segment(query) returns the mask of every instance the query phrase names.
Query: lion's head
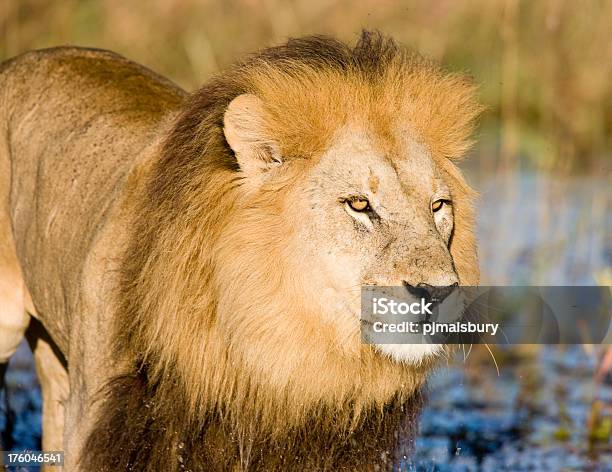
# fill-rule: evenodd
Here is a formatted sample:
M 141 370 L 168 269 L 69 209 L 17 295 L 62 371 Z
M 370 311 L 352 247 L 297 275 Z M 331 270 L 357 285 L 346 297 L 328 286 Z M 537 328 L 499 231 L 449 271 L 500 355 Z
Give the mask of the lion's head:
M 287 45 L 263 51 L 220 76 L 191 96 L 165 144 L 161 159 L 155 163 L 141 206 L 141 224 L 136 230 L 123 267 L 122 319 L 119 324 L 124 346 L 146 366 L 155 382 L 180 382 L 189 408 L 197 414 L 215 411 L 241 425 L 246 416 L 268 431 L 299 424 L 315 410 L 333 412 L 332 418 L 356 419 L 364 408 L 383 404 L 398 395 L 409 395 L 419 384 L 439 348 L 428 346 L 368 346 L 361 343 L 359 332 L 360 285 L 445 285 L 478 283 L 478 274 L 471 205 L 472 193 L 453 163 L 467 151 L 473 120 L 480 109 L 474 100 L 474 87 L 461 76 L 443 73 L 438 67 L 377 34 L 365 34 L 354 48 L 327 38 L 315 37 L 290 41 Z

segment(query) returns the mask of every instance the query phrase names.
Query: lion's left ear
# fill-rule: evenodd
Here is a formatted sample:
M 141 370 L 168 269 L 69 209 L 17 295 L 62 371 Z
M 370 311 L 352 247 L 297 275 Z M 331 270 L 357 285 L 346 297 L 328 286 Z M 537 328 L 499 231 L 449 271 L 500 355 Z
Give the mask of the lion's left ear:
M 278 145 L 268 134 L 265 127 L 263 102 L 257 96 L 250 94 L 242 94 L 232 100 L 228 106 L 224 116 L 224 135 L 229 145 L 235 153 L 239 166 L 244 173 L 251 175 L 259 174 L 280 163 L 281 159 Z

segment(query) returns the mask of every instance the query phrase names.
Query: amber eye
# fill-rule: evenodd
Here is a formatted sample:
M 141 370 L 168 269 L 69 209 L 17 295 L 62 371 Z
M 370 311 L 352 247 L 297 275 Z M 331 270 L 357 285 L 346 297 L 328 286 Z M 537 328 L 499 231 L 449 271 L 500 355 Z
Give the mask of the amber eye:
M 361 212 L 365 211 L 369 209 L 369 202 L 368 200 L 364 198 L 357 197 L 347 201 L 348 204 L 351 209 L 357 212 Z
M 432 211 L 435 212 L 439 211 L 444 205 L 445 203 L 449 203 L 445 200 L 441 199 L 434 202 L 433 201 L 432 207 Z

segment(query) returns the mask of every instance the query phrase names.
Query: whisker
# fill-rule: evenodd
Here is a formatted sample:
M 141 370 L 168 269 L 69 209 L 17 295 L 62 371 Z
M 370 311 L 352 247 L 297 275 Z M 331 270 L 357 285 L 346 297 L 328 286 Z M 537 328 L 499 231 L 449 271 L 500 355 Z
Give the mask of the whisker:
M 497 371 L 497 375 L 500 376 L 500 372 L 499 367 L 496 360 L 494 355 L 488 344 L 484 343 L 485 346 L 492 358 Z
M 469 357 L 472 351 L 473 345 L 474 344 L 470 344 L 470 345 L 467 355 L 466 362 Z

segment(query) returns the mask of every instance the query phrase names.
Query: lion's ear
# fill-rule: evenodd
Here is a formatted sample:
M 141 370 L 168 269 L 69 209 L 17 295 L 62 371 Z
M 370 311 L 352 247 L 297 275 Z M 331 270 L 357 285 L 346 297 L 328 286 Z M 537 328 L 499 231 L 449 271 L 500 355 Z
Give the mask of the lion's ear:
M 233 99 L 228 106 L 224 116 L 224 135 L 229 145 L 235 153 L 238 163 L 242 171 L 247 174 L 258 174 L 281 162 L 279 149 L 277 144 L 266 132 L 264 118 L 264 108 L 261 99 L 251 94 L 242 94 Z

